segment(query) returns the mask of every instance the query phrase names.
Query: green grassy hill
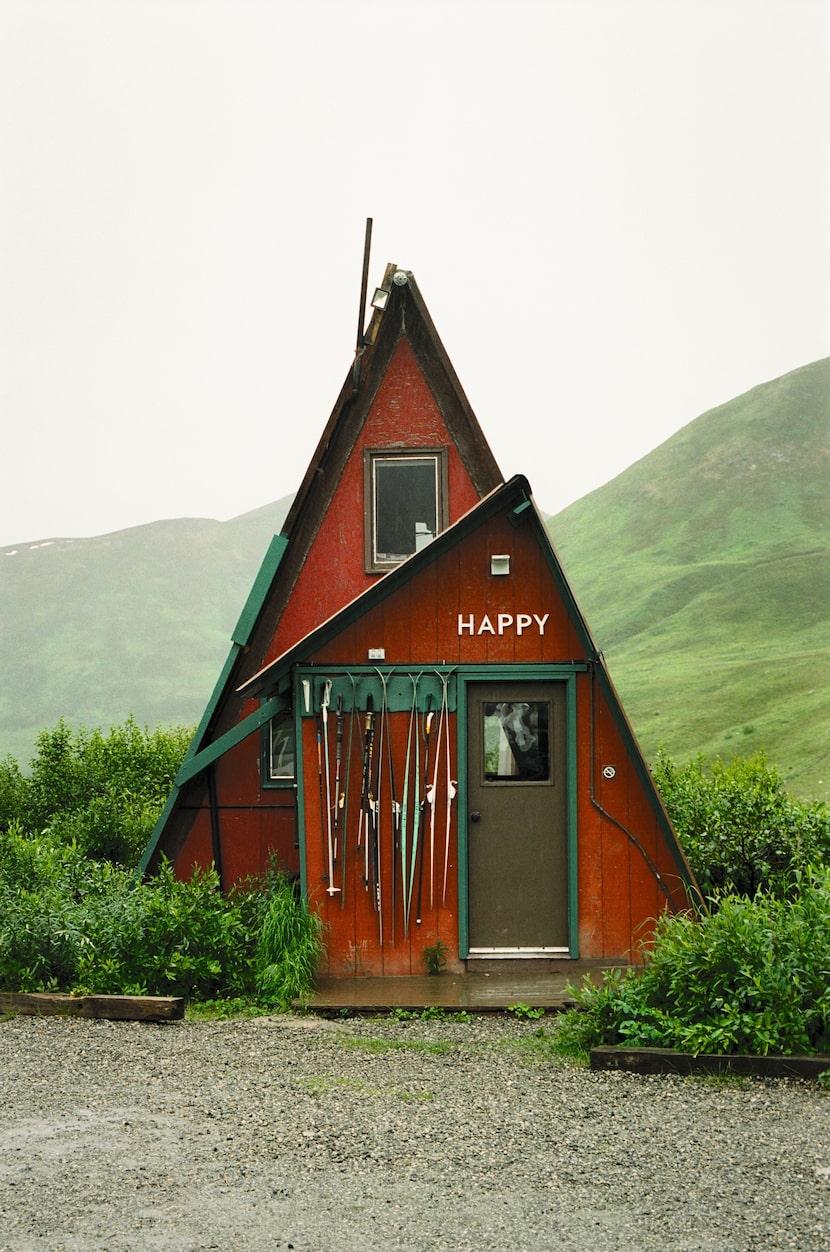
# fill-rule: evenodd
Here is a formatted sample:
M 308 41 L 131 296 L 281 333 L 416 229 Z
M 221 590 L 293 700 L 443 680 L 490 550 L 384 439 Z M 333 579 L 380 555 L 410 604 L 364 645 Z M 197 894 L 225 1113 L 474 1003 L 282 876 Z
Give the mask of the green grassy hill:
M 830 365 L 830 358 L 790 373 L 701 416 L 611 482 L 549 520 L 551 535 L 648 758 L 662 745 L 680 761 L 697 754 L 744 755 L 762 747 L 781 770 L 791 790 L 810 799 L 830 797 Z
M 57 539 L 0 551 L 0 758 L 9 752 L 23 764 L 29 761 L 37 733 L 64 717 L 70 724 L 109 727 L 133 714 L 141 724 L 198 722 L 229 649 L 229 639 L 272 535 L 280 530 L 290 503 L 290 497 L 223 523 L 206 519 L 161 521 L 90 539 Z
M 680 762 L 696 754 L 745 755 L 763 746 L 794 792 L 806 798 L 830 798 L 830 473 L 830 358 L 800 369 L 704 414 L 623 474 L 548 521 L 553 540 L 649 760 L 661 743 Z M 197 722 L 227 654 L 231 634 L 271 536 L 280 529 L 291 500 L 285 499 L 225 523 L 201 519 L 164 521 L 91 539 L 20 545 L 14 556 L 0 552 L 0 750 L 27 763 L 38 731 L 64 717 L 72 724 L 107 727 L 133 714 L 141 724 Z

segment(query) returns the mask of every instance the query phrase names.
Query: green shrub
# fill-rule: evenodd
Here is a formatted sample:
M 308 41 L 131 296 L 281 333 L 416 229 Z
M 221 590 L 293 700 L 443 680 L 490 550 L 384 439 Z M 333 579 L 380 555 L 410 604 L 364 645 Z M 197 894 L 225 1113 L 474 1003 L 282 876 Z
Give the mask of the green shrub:
M 824 1051 L 830 1046 L 830 867 L 806 870 L 787 899 L 759 892 L 753 900 L 734 894 L 722 898 L 716 911 L 698 918 L 689 915 L 661 916 L 643 970 L 611 971 L 600 988 L 587 979 L 573 992 L 582 1009 L 581 1036 L 585 1045 L 659 1046 L 694 1052 L 777 1054 Z
M 16 818 L 30 831 L 50 830 L 60 841 L 80 848 L 88 856 L 130 866 L 136 865 L 167 798 L 191 738 L 191 731 L 182 728 L 143 730 L 131 717 L 124 725 L 112 727 L 105 735 L 100 730 L 70 729 L 62 719 L 54 728 L 40 733 L 28 776 L 23 776 L 10 757 L 0 768 L 0 826 Z
M 781 777 L 762 752 L 726 763 L 717 758 L 707 770 L 701 757 L 680 768 L 661 750 L 652 770 L 669 815 L 705 897 L 719 892 L 738 893 L 752 897 L 759 888 L 785 895 L 798 875 L 809 865 L 830 860 L 830 813 L 824 803 L 805 804 L 786 794 Z
M 64 722 L 41 734 L 28 778 L 10 757 L 0 764 L 0 988 L 21 991 L 57 990 L 115 994 L 169 994 L 201 999 L 261 995 L 267 1004 L 281 1006 L 308 993 L 322 947 L 320 919 L 295 897 L 291 883 L 273 865 L 261 876 L 223 897 L 215 871 L 195 871 L 189 882 L 179 881 L 166 863 L 153 879 L 136 883 L 133 871 L 165 801 L 191 737 L 186 730 L 141 730 L 132 719 L 108 732 L 69 729 Z
M 222 896 L 215 870 L 195 871 L 189 881 L 176 880 L 170 863 L 164 863 L 153 880 L 105 894 L 90 921 L 98 927 L 92 945 L 86 950 L 77 970 L 77 983 L 90 992 L 108 993 L 114 980 L 134 994 L 163 994 L 199 998 L 244 994 L 252 989 L 254 936 L 246 930 L 240 908 Z
M 320 919 L 295 897 L 291 883 L 274 869 L 226 897 L 220 891 L 216 872 L 196 870 L 188 882 L 177 880 L 169 863 L 163 863 L 155 878 L 137 883 L 131 870 L 104 860 L 93 860 L 75 843 L 67 843 L 50 831 L 30 836 L 16 823 L 0 833 L 0 989 L 15 991 L 71 991 L 104 994 L 180 995 L 198 999 L 260 996 L 268 1005 L 281 1007 L 308 993 L 322 948 Z
M 11 755 L 7 755 L 0 763 L 0 829 L 6 829 L 13 822 L 20 820 L 24 807 L 27 784 L 18 764 Z

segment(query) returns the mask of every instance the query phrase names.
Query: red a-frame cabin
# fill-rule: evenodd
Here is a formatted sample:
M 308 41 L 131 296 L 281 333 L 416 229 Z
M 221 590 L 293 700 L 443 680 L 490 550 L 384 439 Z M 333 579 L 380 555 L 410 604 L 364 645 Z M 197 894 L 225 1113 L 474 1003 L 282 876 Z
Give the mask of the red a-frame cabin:
M 524 477 L 504 483 L 410 273 L 388 266 L 373 317 L 282 531 L 273 541 L 232 637 L 230 654 L 142 863 L 149 872 L 165 854 L 183 877 L 197 864 L 216 863 L 224 886 L 263 869 L 272 853 L 300 879 L 302 890 L 327 921 L 327 973 L 334 976 L 422 974 L 424 949 L 441 941 L 453 970 L 492 960 L 632 959 L 645 927 L 662 909 L 686 909 L 699 895 L 600 655 L 568 585 Z

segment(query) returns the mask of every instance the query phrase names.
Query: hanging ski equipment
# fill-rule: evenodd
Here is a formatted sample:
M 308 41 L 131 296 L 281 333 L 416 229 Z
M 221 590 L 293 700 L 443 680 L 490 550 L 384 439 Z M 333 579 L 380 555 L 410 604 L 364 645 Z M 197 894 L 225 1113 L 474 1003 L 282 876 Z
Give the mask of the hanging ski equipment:
M 370 884 L 369 859 L 370 830 L 374 823 L 372 796 L 372 769 L 374 738 L 374 724 L 375 718 L 372 693 L 368 693 L 364 725 L 364 750 L 361 792 L 361 815 L 358 836 L 358 850 L 363 852 L 364 868 L 363 877 L 364 887 L 368 892 Z
M 431 805 L 431 788 L 428 781 L 431 733 L 434 715 L 431 709 L 432 697 L 430 693 L 427 697 L 423 731 L 424 741 L 424 790 L 420 800 L 418 818 L 420 857 L 418 864 L 418 886 L 416 910 L 416 925 L 420 927 L 422 920 L 422 899 L 425 852 L 425 830 L 427 805 Z
M 372 813 L 370 848 L 370 873 L 374 907 L 378 916 L 379 944 L 383 946 L 382 857 L 381 853 L 382 841 L 382 782 L 384 739 L 384 711 L 382 702 L 380 714 L 376 716 L 376 723 L 379 727 L 375 732 L 377 743 L 373 754 L 375 763 L 375 779 L 374 786 L 370 793 L 370 805 Z
M 328 885 L 326 889 L 329 895 L 337 894 L 341 889 L 335 885 L 334 874 L 334 837 L 332 815 L 332 797 L 328 718 L 332 684 L 331 680 L 325 680 L 321 693 L 321 712 L 320 717 L 323 742 L 323 756 L 325 780 L 325 825 L 328 871 Z
M 349 809 L 349 799 L 356 714 L 356 678 L 350 674 L 351 686 L 351 705 L 349 719 L 349 738 L 346 761 L 345 782 L 342 803 L 343 807 L 342 830 L 342 846 L 340 858 L 341 876 L 341 909 L 345 908 L 347 869 L 347 832 Z
M 315 716 L 318 776 L 320 826 L 324 866 L 326 862 L 325 827 L 325 804 L 322 757 L 322 712 L 318 711 Z M 325 871 L 322 876 L 325 882 Z
M 386 737 L 387 759 L 389 774 L 389 811 L 392 817 L 391 827 L 392 831 L 392 872 L 391 931 L 392 947 L 394 947 L 394 921 L 396 921 L 398 868 L 398 856 L 401 849 L 401 808 L 394 783 L 394 763 L 392 755 L 392 727 L 389 721 L 389 704 L 387 686 L 395 670 L 389 670 L 385 673 L 376 666 L 376 670 L 383 688 L 383 698 L 381 710 L 382 723 Z M 381 770 L 382 751 L 378 756 L 378 771 Z
M 336 731 L 335 736 L 335 771 L 333 824 L 334 834 L 334 859 L 337 860 L 340 822 L 340 818 L 344 802 L 344 797 L 340 790 L 341 782 L 341 777 L 344 715 L 342 694 L 339 694 L 335 716 Z
M 434 904 L 434 869 L 435 825 L 438 775 L 441 758 L 445 721 L 448 709 L 447 702 L 447 687 L 448 679 L 439 671 L 435 671 L 442 684 L 442 699 L 437 731 L 432 782 L 428 790 L 428 800 L 430 807 L 430 910 Z
M 381 725 L 378 755 L 378 780 L 376 796 L 376 819 L 379 847 L 382 843 L 383 813 L 381 801 L 381 785 L 380 778 L 383 767 L 383 746 L 385 741 L 389 776 L 391 827 L 391 941 L 394 947 L 395 936 L 396 884 L 400 807 L 396 798 L 391 736 L 391 726 L 389 718 L 388 682 L 394 670 L 385 671 L 375 668 L 382 684 Z M 380 888 L 381 880 L 381 867 L 379 863 L 378 870 L 378 908 L 380 914 L 382 902 Z M 383 942 L 381 921 L 381 943 Z
M 405 756 L 395 751 L 391 710 L 400 708 L 404 691 L 390 683 L 395 670 L 373 667 L 377 679 L 369 682 L 365 700 L 359 692 L 367 676 L 352 673 L 315 682 L 302 679 L 302 694 L 316 720 L 318 781 L 325 892 L 330 896 L 340 894 L 340 909 L 344 909 L 348 878 L 352 877 L 347 845 L 349 820 L 358 822 L 354 846 L 365 892 L 370 893 L 377 918 L 379 943 L 395 943 L 400 911 L 404 939 L 408 939 L 414 911 L 415 925 L 421 928 L 424 909 L 434 910 L 439 890 L 444 906 L 447 899 L 453 803 L 458 794 L 450 748 L 450 682 L 455 669 L 435 670 L 426 682 L 423 672 L 399 672 L 400 679 L 412 683 Z M 350 804 L 355 738 L 362 739 L 362 766 L 359 807 Z M 440 809 L 444 817 L 443 873 L 440 867 Z M 403 767 L 403 788 L 400 798 L 396 786 L 396 762 Z M 343 685 L 344 681 L 351 681 L 351 707 Z M 429 874 L 428 899 L 424 889 L 424 876 Z M 334 748 L 329 723 L 334 722 Z M 440 704 L 435 683 L 441 683 Z
M 444 855 L 443 883 L 442 892 L 442 905 L 446 903 L 449 858 L 452 803 L 457 793 L 458 786 L 457 781 L 451 778 L 452 767 L 450 749 L 450 739 L 448 687 L 453 670 L 444 672 L 436 671 L 442 683 L 442 715 L 446 764 L 446 793 Z
M 416 759 L 414 793 L 417 797 L 419 789 L 418 771 L 419 765 L 419 738 L 417 730 L 417 687 L 421 675 L 410 675 L 413 686 L 413 693 L 408 732 L 402 802 L 401 827 L 401 864 L 402 900 L 404 923 L 404 938 L 408 938 L 412 888 L 414 877 L 414 855 L 417 850 L 417 837 L 414 822 L 412 834 L 412 850 L 411 854 L 408 844 L 409 812 L 409 795 L 413 737 L 415 744 L 415 755 Z

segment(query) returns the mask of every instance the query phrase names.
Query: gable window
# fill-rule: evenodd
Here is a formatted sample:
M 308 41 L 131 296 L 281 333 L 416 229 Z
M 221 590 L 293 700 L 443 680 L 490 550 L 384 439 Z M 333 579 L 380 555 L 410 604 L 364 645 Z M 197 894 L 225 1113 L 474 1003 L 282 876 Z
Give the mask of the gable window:
M 447 469 L 445 449 L 421 449 L 393 450 L 369 450 L 365 455 L 366 565 L 368 571 L 382 571 L 399 564 L 433 539 L 447 525 Z

